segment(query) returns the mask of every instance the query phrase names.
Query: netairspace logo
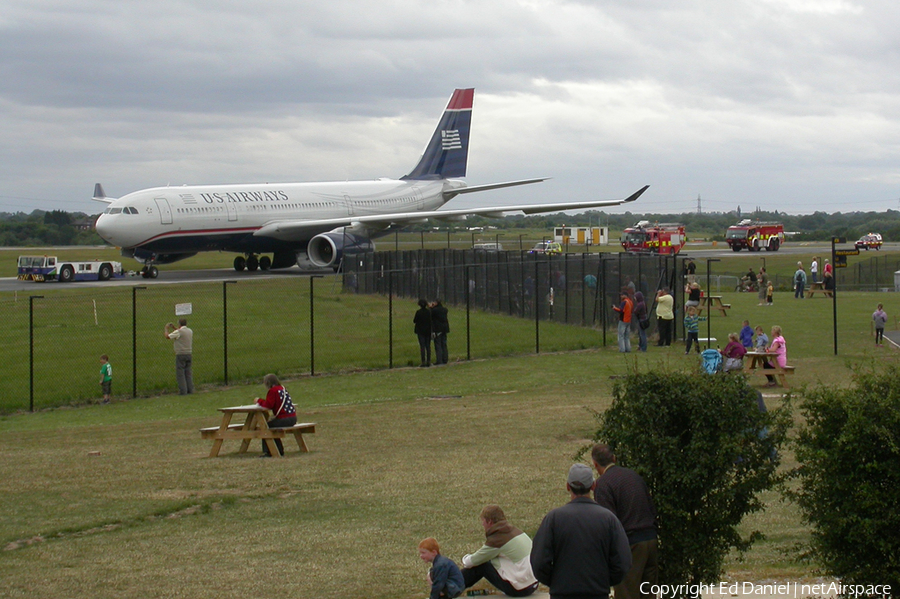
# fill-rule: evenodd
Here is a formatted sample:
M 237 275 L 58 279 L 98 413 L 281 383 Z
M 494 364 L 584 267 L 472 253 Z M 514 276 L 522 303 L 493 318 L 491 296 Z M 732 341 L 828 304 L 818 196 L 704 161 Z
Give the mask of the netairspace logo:
M 799 599 L 814 596 L 837 596 L 891 599 L 891 585 L 846 585 L 838 582 L 822 583 L 805 583 L 793 582 L 762 584 L 750 582 L 722 582 L 715 584 L 655 585 L 645 582 L 641 584 L 640 592 L 651 594 L 659 599 L 670 599 L 686 596 L 698 599 L 704 594 L 710 594 L 726 596 L 747 595 L 763 595 Z

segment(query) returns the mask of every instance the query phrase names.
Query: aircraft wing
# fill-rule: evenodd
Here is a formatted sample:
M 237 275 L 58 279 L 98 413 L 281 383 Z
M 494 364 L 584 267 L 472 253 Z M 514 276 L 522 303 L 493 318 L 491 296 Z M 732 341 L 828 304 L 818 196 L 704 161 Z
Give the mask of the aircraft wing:
M 508 205 L 453 209 L 359 216 L 350 216 L 337 218 L 313 220 L 285 220 L 271 221 L 254 232 L 254 236 L 272 237 L 283 240 L 293 240 L 343 226 L 368 226 L 374 229 L 383 229 L 393 225 L 403 225 L 415 222 L 423 222 L 429 219 L 441 219 L 456 220 L 467 215 L 480 215 L 492 217 L 500 217 L 507 213 L 518 212 L 529 214 L 585 209 L 618 205 L 634 201 L 640 197 L 650 186 L 644 186 L 629 197 L 619 200 L 601 200 L 555 203 Z M 510 185 L 506 184 L 494 184 L 494 186 L 477 186 L 449 191 L 453 194 L 485 190 Z

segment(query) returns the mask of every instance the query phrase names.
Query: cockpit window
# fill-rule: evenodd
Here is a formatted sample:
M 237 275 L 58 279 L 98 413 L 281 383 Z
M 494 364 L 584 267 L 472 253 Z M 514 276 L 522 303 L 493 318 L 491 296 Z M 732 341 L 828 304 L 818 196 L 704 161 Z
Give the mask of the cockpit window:
M 110 208 L 109 210 L 109 214 L 118 214 L 122 212 L 122 208 Z

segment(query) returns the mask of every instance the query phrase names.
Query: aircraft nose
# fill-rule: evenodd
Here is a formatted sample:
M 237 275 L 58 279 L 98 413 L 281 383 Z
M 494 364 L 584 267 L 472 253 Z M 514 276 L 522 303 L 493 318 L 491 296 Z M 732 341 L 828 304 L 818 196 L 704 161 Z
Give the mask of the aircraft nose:
M 111 223 L 108 215 L 101 215 L 95 223 L 95 229 L 98 235 L 103 239 L 113 245 L 119 245 L 113 239 Z

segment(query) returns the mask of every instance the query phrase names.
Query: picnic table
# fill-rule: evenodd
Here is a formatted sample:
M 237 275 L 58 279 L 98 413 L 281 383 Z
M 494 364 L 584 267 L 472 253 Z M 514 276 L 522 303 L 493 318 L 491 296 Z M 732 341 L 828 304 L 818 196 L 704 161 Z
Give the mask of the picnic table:
M 750 351 L 745 353 L 744 358 L 745 358 L 744 373 L 748 375 L 754 374 L 758 374 L 775 376 L 780 382 L 782 387 L 787 388 L 786 375 L 794 375 L 794 366 L 787 365 L 782 368 L 777 366 L 773 369 L 765 369 L 765 365 L 769 360 L 774 358 L 776 354 L 763 351 Z
M 269 412 L 268 408 L 255 404 L 222 408 L 217 409 L 223 414 L 221 425 L 200 429 L 202 439 L 213 439 L 213 445 L 209 457 L 217 457 L 224 441 L 228 439 L 241 439 L 241 446 L 238 453 L 245 453 L 249 447 L 251 441 L 255 439 L 261 439 L 265 442 L 270 454 L 275 457 L 282 457 L 275 444 L 274 439 L 283 439 L 286 434 L 293 434 L 297 442 L 301 452 L 309 452 L 308 448 L 303 438 L 303 433 L 315 433 L 315 423 L 299 423 L 289 427 L 269 428 L 267 423 Z M 243 423 L 231 423 L 233 416 L 242 413 L 247 415 Z
M 833 291 L 825 288 L 825 284 L 824 281 L 820 281 L 811 283 L 806 292 L 808 298 L 813 296 L 816 292 L 824 294 L 827 297 L 832 297 Z
M 698 314 L 702 314 L 704 308 L 708 308 L 711 310 L 719 310 L 723 316 L 727 316 L 727 309 L 731 309 L 731 304 L 724 304 L 722 301 L 722 296 L 705 295 L 701 297 L 699 306 L 697 306 Z

